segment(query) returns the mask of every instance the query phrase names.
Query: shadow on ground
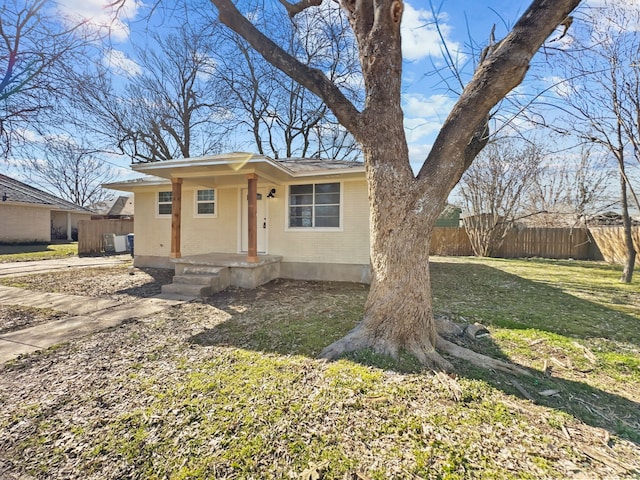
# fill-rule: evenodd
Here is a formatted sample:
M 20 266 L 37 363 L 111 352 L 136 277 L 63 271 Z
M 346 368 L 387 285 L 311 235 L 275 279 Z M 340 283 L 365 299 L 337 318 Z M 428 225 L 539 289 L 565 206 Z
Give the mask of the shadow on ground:
M 227 346 L 286 355 L 302 355 L 315 358 L 323 347 L 346 334 L 359 321 L 368 291 L 367 285 L 324 282 L 299 282 L 278 280 L 253 290 L 229 289 L 210 298 L 207 303 L 230 314 L 227 320 L 190 338 L 191 343 L 203 346 Z M 528 280 L 482 265 L 438 263 L 433 269 L 434 309 L 456 318 L 466 315 L 468 320 L 480 321 L 486 325 L 514 331 L 532 329 L 578 339 L 601 338 L 618 340 L 621 333 L 638 324 L 635 318 L 574 297 L 550 286 Z M 569 413 L 587 424 L 601 428 L 640 444 L 640 405 L 632 395 L 626 396 L 606 391 L 578 379 L 530 369 L 531 378 L 515 378 L 498 372 L 478 370 L 463 362 L 455 362 L 457 372 L 465 377 L 482 380 L 507 393 L 524 398 L 528 395 L 537 403 Z M 418 372 L 421 368 L 410 358 L 403 358 L 398 362 L 366 351 L 350 355 L 348 359 L 372 366 L 406 372 Z M 510 360 L 498 344 L 489 338 L 469 346 L 479 352 Z M 466 280 L 463 285 L 451 284 L 453 277 Z M 559 394 L 546 396 L 538 393 L 556 389 Z M 591 323 L 602 317 L 607 317 L 606 325 Z M 638 344 L 638 338 L 626 335 L 626 340 Z M 589 372 L 576 372 L 587 380 Z M 535 298 L 523 301 L 528 295 Z
M 0 244 L 0 255 L 5 255 L 25 253 L 44 252 L 48 251 L 49 243 L 44 243 L 42 244 Z
M 174 275 L 174 271 L 170 269 L 152 268 L 138 268 L 134 269 L 138 272 L 133 274 L 138 276 L 140 270 L 141 271 L 151 278 L 147 281 L 137 285 L 121 289 L 115 292 L 117 294 L 123 294 L 141 298 L 148 298 L 160 294 L 162 285 L 171 284 Z M 123 272 L 123 275 L 129 275 L 129 272 Z

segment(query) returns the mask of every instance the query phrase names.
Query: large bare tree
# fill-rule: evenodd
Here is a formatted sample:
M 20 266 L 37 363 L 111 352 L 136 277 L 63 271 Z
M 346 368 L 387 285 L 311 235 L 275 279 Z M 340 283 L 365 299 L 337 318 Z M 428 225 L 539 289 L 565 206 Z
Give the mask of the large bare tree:
M 347 15 L 358 47 L 366 94 L 364 108 L 358 109 L 322 71 L 305 64 L 288 54 L 242 15 L 231 0 L 211 0 L 218 10 L 220 21 L 246 39 L 265 59 L 324 100 L 343 126 L 351 132 L 360 144 L 364 153 L 369 191 L 372 282 L 362 321 L 346 336 L 324 349 L 321 355 L 326 358 L 334 358 L 346 352 L 369 347 L 378 352 L 396 357 L 404 349 L 425 364 L 441 368 L 452 368 L 439 352 L 445 352 L 487 366 L 486 359 L 443 339 L 436 327 L 432 310 L 428 250 L 432 230 L 450 192 L 487 141 L 488 116 L 496 104 L 510 91 L 522 82 L 532 58 L 545 40 L 578 4 L 580 0 L 535 0 L 504 39 L 489 46 L 473 76 L 445 121 L 431 151 L 416 176 L 411 169 L 401 107 L 402 60 L 400 26 L 404 6 L 402 0 L 343 0 L 339 3 Z M 280 0 L 291 17 L 308 8 L 316 8 L 323 0 L 304 0 L 295 4 Z
M 22 143 L 29 131 L 39 131 L 47 128 L 49 120 L 46 115 L 54 109 L 56 101 L 71 91 L 72 87 L 66 80 L 66 74 L 76 63 L 90 40 L 94 35 L 83 29 L 84 23 L 80 21 L 72 22 L 55 13 L 56 2 L 41 0 L 7 0 L 0 5 L 0 154 L 8 155 L 14 142 Z

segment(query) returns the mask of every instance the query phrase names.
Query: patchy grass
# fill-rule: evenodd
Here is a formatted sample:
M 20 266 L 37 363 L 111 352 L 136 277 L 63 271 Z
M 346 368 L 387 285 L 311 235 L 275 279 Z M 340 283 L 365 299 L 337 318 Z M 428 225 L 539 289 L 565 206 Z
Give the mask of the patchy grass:
M 12 305 L 0 305 L 0 335 L 29 327 L 59 319 L 65 314 L 54 310 L 45 308 L 40 308 L 24 307 Z
M 56 243 L 52 244 L 0 244 L 0 263 L 30 261 L 63 258 L 78 255 L 78 246 L 76 242 L 60 244 Z
M 533 372 L 529 379 L 478 370 L 458 362 L 458 377 L 424 371 L 407 355 L 397 362 L 365 350 L 333 363 L 315 360 L 319 350 L 354 327 L 360 317 L 368 288 L 353 284 L 277 281 L 253 290 L 230 289 L 202 302 L 187 303 L 49 351 L 17 360 L 3 370 L 0 385 L 0 476 L 45 478 L 302 479 L 636 478 L 640 475 L 640 368 L 637 312 L 631 303 L 614 303 L 629 312 L 609 305 L 605 298 L 588 295 L 591 280 L 608 285 L 610 297 L 633 299 L 639 289 L 633 285 L 619 290 L 605 279 L 609 269 L 566 262 L 578 272 L 553 281 L 554 262 L 504 261 L 438 258 L 433 261 L 433 287 L 437 312 L 488 325 L 492 335 L 468 346 L 519 363 Z M 124 288 L 117 280 L 110 292 L 105 274 L 120 278 L 117 270 L 86 273 L 105 287 L 105 296 Z M 607 325 L 591 325 L 588 318 Z

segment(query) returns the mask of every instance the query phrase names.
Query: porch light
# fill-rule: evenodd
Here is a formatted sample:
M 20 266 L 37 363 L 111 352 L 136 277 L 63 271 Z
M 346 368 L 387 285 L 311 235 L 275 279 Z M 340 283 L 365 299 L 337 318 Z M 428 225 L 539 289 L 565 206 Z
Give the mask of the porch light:
M 269 192 L 267 196 L 267 198 L 273 198 L 275 197 L 276 189 L 274 188 L 272 188 Z

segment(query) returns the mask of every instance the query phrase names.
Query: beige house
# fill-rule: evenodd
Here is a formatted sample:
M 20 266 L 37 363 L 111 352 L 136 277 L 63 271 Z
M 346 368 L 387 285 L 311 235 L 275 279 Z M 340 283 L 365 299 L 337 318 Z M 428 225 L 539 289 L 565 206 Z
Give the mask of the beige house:
M 367 186 L 364 165 L 358 162 L 310 159 L 287 159 L 275 160 L 265 156 L 242 153 L 230 154 L 132 165 L 132 169 L 146 177 L 132 181 L 107 184 L 107 188 L 134 193 L 136 213 L 134 219 L 135 243 L 135 265 L 176 269 L 178 276 L 174 283 L 206 282 L 195 274 L 229 275 L 229 284 L 250 287 L 278 278 L 369 282 L 369 223 Z M 180 288 L 185 294 L 190 288 Z M 197 294 L 197 287 L 190 289 Z
M 53 240 L 68 240 L 77 239 L 78 220 L 90 219 L 93 212 L 89 210 L 7 176 L 0 174 L 0 243 L 32 243 L 49 242 Z

